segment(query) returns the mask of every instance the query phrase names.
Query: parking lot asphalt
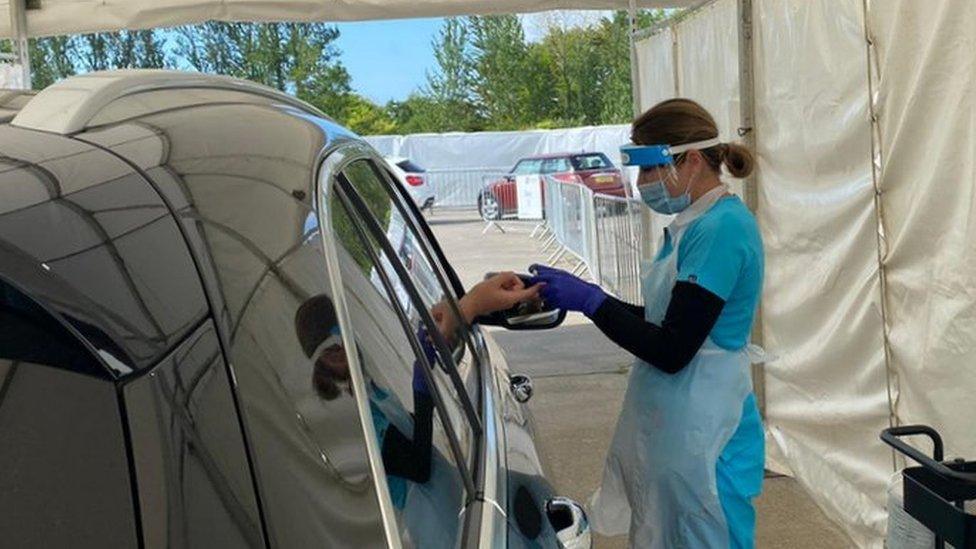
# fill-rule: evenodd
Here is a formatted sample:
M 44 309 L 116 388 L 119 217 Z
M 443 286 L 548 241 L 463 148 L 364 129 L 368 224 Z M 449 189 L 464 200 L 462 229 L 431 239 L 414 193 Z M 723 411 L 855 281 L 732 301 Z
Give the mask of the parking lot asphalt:
M 548 462 L 552 482 L 558 492 L 585 504 L 599 483 L 605 457 L 621 405 L 632 357 L 612 343 L 582 315 L 570 314 L 563 325 L 553 330 L 529 332 L 516 332 L 490 328 L 514 372 L 526 374 L 533 378 L 535 391 L 529 406 L 537 422 L 539 448 Z M 476 283 L 489 271 L 511 270 L 526 272 L 528 265 L 545 259 L 536 240 L 529 238 L 536 222 L 504 221 L 487 229 L 474 212 L 436 210 L 428 219 L 445 253 L 467 288 Z M 828 549 L 851 547 L 851 543 L 839 528 L 828 520 L 794 479 L 779 476 L 766 478 L 762 495 L 757 501 L 757 548 Z M 596 536 L 594 548 L 626 548 L 626 537 L 607 538 Z M 565 259 L 561 267 L 572 268 L 574 263 Z

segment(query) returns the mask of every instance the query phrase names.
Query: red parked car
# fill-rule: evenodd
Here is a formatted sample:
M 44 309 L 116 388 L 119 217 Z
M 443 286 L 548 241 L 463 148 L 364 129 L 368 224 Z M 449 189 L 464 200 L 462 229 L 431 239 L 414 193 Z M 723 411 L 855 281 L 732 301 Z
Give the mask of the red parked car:
M 547 175 L 561 181 L 583 185 L 598 193 L 621 197 L 627 197 L 627 192 L 620 170 L 616 168 L 605 154 L 597 152 L 551 154 L 522 158 L 503 179 L 489 183 L 478 199 L 478 211 L 484 219 L 499 219 L 505 215 L 517 212 L 518 208 L 515 177 L 519 175 Z

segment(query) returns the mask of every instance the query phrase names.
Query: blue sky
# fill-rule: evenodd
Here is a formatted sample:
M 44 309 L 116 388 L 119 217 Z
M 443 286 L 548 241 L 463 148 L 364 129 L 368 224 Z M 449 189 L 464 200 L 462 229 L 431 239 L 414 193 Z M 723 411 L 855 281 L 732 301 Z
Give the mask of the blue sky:
M 384 104 L 390 100 L 402 100 L 425 84 L 427 71 L 435 70 L 436 65 L 431 44 L 437 36 L 443 22 L 442 18 L 337 23 L 340 34 L 337 44 L 342 53 L 341 59 L 351 76 L 353 90 L 379 104 Z M 604 11 L 585 11 L 566 10 L 524 15 L 520 18 L 528 41 L 540 40 L 550 25 L 557 25 L 565 28 L 590 24 L 611 13 Z
M 353 90 L 380 104 L 384 104 L 391 99 L 402 100 L 426 82 L 426 71 L 433 70 L 436 65 L 431 44 L 436 37 L 443 20 L 438 18 L 344 23 L 337 24 L 341 34 L 336 44 L 342 53 L 341 59 L 351 76 Z

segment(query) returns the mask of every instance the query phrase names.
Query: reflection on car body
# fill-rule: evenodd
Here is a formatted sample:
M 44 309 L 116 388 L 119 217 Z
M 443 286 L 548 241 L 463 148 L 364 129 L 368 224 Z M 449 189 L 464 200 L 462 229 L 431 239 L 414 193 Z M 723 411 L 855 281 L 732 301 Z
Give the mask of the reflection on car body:
M 433 400 L 430 476 L 398 493 L 383 463 L 383 422 L 411 441 L 416 427 L 411 375 L 420 355 L 416 330 L 430 323 L 428 309 L 439 300 L 455 300 L 464 292 L 415 206 L 360 139 L 300 102 L 262 87 L 236 80 L 161 71 L 85 74 L 18 104 L 19 114 L 0 123 L 0 335 L 0 468 L 20 471 L 0 478 L 0 531 L 12 546 L 445 547 L 557 546 L 555 531 L 546 520 L 538 531 L 524 531 L 511 505 L 516 493 L 543 517 L 553 491 L 542 474 L 525 409 L 510 397 L 506 364 L 489 338 L 475 326 L 439 344 L 430 374 Z M 349 376 L 329 374 L 332 385 L 316 381 L 326 339 L 310 338 L 295 323 L 302 306 L 323 296 L 334 306 Z M 81 87 L 89 96 L 70 95 Z

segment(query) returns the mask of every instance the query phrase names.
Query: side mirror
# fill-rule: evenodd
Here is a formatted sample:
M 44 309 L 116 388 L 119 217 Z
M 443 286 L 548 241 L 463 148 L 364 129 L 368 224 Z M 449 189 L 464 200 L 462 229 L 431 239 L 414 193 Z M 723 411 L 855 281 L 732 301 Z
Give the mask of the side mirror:
M 552 309 L 526 314 L 514 314 L 507 316 L 503 316 L 504 326 L 509 329 L 518 330 L 527 330 L 550 329 L 559 326 L 565 318 L 566 312 L 560 309 Z
M 548 308 L 542 299 L 529 302 L 522 302 L 507 310 L 493 313 L 485 317 L 480 317 L 477 322 L 487 325 L 499 326 L 512 330 L 538 330 L 554 328 L 562 324 L 566 316 L 566 310 Z M 532 275 L 518 274 L 519 276 L 528 285 Z M 489 278 L 497 273 L 486 273 L 485 278 Z
M 507 310 L 494 313 L 481 322 L 485 324 L 500 326 L 512 330 L 539 330 L 555 328 L 565 320 L 566 310 L 548 308 L 542 299 L 529 302 L 522 302 Z

